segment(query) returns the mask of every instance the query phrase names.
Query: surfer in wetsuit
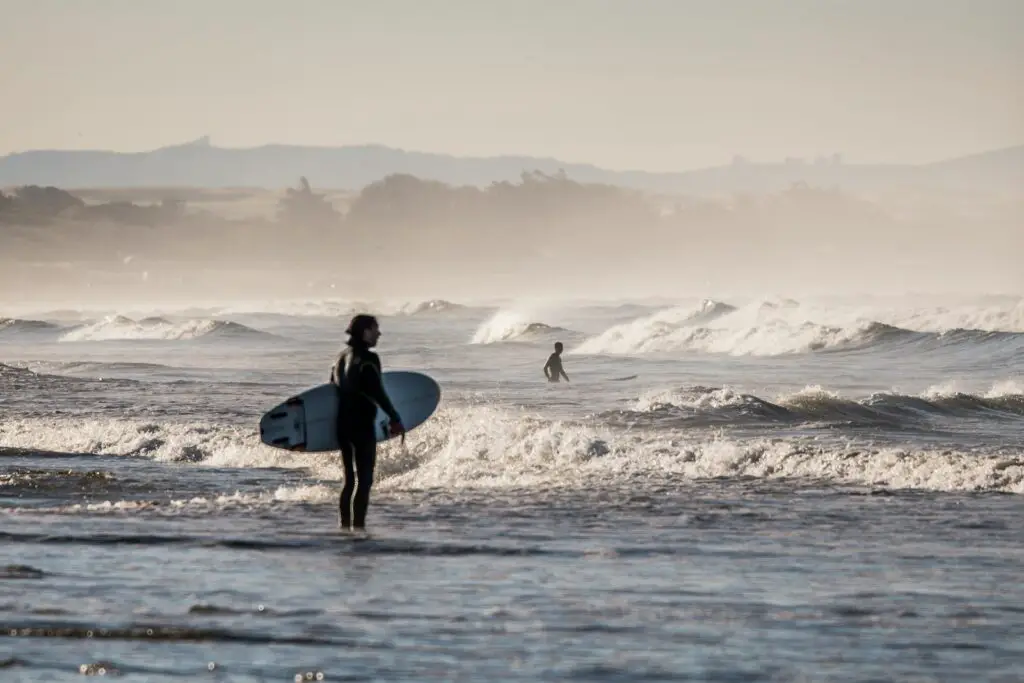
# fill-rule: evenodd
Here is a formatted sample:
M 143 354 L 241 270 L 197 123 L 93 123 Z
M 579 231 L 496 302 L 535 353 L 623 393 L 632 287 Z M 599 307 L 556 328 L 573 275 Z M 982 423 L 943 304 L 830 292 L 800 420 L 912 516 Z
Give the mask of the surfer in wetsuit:
M 381 365 L 378 355 L 370 350 L 380 338 L 379 324 L 373 315 L 360 314 L 353 317 L 346 331 L 350 338 L 331 370 L 330 381 L 338 387 L 340 400 L 338 424 L 338 436 L 344 468 L 344 482 L 339 501 L 340 525 L 342 529 L 364 530 L 376 460 L 375 417 L 378 405 L 390 418 L 389 429 L 391 436 L 405 433 L 400 417 L 383 388 Z
M 563 349 L 563 345 L 560 341 L 554 343 L 555 352 L 550 355 L 543 369 L 546 376 L 549 382 L 560 382 L 560 376 L 565 378 L 566 382 L 570 381 L 562 366 L 561 356 Z

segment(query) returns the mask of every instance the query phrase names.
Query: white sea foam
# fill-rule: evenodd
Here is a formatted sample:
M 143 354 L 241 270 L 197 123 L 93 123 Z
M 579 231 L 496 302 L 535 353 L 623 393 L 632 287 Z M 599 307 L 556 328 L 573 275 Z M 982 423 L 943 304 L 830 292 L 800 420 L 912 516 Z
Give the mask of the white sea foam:
M 447 409 L 409 435 L 405 448 L 392 441 L 380 447 L 378 472 L 380 490 L 449 488 L 584 487 L 599 481 L 607 485 L 630 478 L 779 477 L 797 477 L 894 488 L 918 488 L 934 490 L 991 490 L 1024 493 L 1024 453 L 1013 455 L 908 449 L 842 448 L 808 441 L 766 438 L 748 440 L 689 435 L 670 431 L 629 431 L 598 425 L 546 419 L 487 406 Z M 0 423 L 0 446 L 36 450 L 145 457 L 165 461 L 186 461 L 180 466 L 254 468 L 277 467 L 308 469 L 317 479 L 336 480 L 342 476 L 336 453 L 294 453 L 263 446 L 252 431 L 193 424 L 161 424 L 111 419 L 78 420 L 56 419 L 7 419 Z M 317 485 L 306 491 L 274 492 L 273 500 L 320 500 L 329 494 Z

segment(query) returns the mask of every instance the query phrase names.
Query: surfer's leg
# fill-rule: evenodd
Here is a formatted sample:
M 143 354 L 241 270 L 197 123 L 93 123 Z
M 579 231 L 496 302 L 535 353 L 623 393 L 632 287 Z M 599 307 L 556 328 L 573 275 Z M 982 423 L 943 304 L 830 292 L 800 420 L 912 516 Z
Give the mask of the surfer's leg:
M 344 481 L 339 500 L 339 524 L 344 529 L 350 528 L 352 523 L 352 499 L 355 486 L 355 473 L 353 465 L 354 461 L 355 449 L 350 439 L 346 437 L 340 440 L 342 458 L 344 470 Z
M 365 525 L 369 502 L 370 492 L 373 483 L 376 455 L 376 438 L 372 434 L 366 438 L 360 439 L 355 445 L 355 459 L 358 476 L 358 481 L 354 497 L 353 514 L 353 529 L 364 529 Z

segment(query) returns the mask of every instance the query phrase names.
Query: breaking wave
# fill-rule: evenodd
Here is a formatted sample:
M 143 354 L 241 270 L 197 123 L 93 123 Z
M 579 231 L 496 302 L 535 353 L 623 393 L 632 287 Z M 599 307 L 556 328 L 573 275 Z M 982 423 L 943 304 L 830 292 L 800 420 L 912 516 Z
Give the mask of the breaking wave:
M 444 313 L 459 311 L 466 309 L 466 306 L 442 299 L 434 299 L 413 304 L 407 304 L 399 308 L 397 312 L 402 315 L 414 315 Z
M 99 320 L 63 325 L 47 321 L 12 318 L 0 318 L 0 338 L 7 337 L 52 340 L 63 342 L 148 340 L 153 341 L 170 341 L 191 340 L 209 336 L 218 337 L 230 337 L 235 339 L 272 338 L 278 336 L 231 321 L 200 318 L 183 321 L 172 321 L 162 317 L 153 316 L 136 319 L 121 315 L 111 315 Z
M 75 327 L 64 332 L 57 340 L 63 342 L 114 341 L 147 340 L 152 341 L 172 341 L 193 340 L 206 337 L 228 337 L 235 339 L 273 338 L 277 336 L 235 322 L 209 319 L 196 319 L 183 322 L 172 322 L 160 317 L 151 317 L 135 320 L 122 316 L 113 316 L 97 322 Z
M 500 311 L 478 327 L 471 340 L 470 344 L 489 344 L 513 341 L 532 341 L 540 339 L 545 339 L 558 334 L 573 334 L 570 330 L 540 322 L 531 321 L 522 313 L 511 311 Z
M 862 399 L 846 398 L 817 386 L 809 386 L 797 392 L 777 397 L 774 402 L 727 388 L 691 387 L 680 389 L 652 391 L 638 398 L 627 410 L 604 416 L 609 418 L 649 420 L 662 423 L 669 422 L 682 426 L 706 426 L 732 424 L 824 422 L 843 425 L 917 429 L 935 418 L 1019 419 L 1024 416 L 1024 387 L 1011 380 L 996 385 L 983 395 L 961 392 L 950 386 L 933 387 L 918 395 L 879 392 Z
M 166 462 L 219 462 L 224 458 L 234 466 L 274 466 L 274 459 L 262 459 L 256 454 L 264 448 L 254 432 L 227 426 L 212 426 L 206 423 L 182 423 L 96 418 L 32 418 L 7 419 L 0 421 L 0 447 L 30 451 L 143 457 Z M 272 456 L 277 454 L 268 448 Z
M 37 320 L 29 320 L 13 318 L 0 318 L 0 335 L 17 335 L 53 332 L 62 329 L 59 325 L 49 322 Z
M 179 311 L 178 315 L 199 315 L 203 316 L 222 315 L 273 315 L 297 317 L 319 318 L 347 317 L 359 312 L 368 312 L 380 315 L 399 315 L 406 316 L 460 311 L 469 307 L 443 299 L 435 299 L 407 302 L 380 302 L 337 299 L 314 299 L 312 300 L 281 300 L 238 303 L 210 308 Z
M 1024 332 L 962 328 L 958 327 L 921 330 L 904 328 L 880 320 L 847 315 L 843 321 L 837 314 L 821 313 L 822 317 L 835 319 L 823 323 L 808 318 L 815 313 L 792 301 L 764 302 L 741 308 L 708 300 L 696 308 L 671 308 L 611 327 L 599 334 L 585 340 L 569 352 L 573 354 L 608 355 L 633 355 L 690 351 L 733 355 L 770 356 L 826 351 L 841 351 L 883 347 L 900 347 L 913 344 L 923 349 L 948 348 L 979 344 L 1004 344 L 1011 353 L 1024 353 Z
M 899 489 L 1024 491 L 1024 457 L 1005 453 L 865 447 L 797 439 L 716 437 L 685 430 L 624 428 L 610 423 L 549 420 L 489 406 L 447 408 L 409 435 L 405 446 L 391 442 L 380 445 L 378 487 L 383 490 L 513 488 L 530 486 L 578 488 L 670 479 L 689 480 L 711 477 L 801 478 Z M 335 453 L 294 453 L 263 446 L 254 430 L 195 423 L 168 423 L 107 419 L 30 418 L 0 421 L 0 448 L 37 452 L 87 453 L 150 458 L 190 466 L 242 468 L 289 468 L 309 471 L 310 484 L 258 494 L 253 500 L 333 501 L 342 471 Z M 810 415 L 874 411 L 910 411 L 918 410 L 955 411 L 997 410 L 1016 415 L 1024 411 L 1022 395 L 933 398 L 899 397 L 882 401 L 837 403 L 833 398 L 797 394 L 777 404 L 705 391 L 696 402 L 727 407 L 752 403 L 761 412 Z M 645 409 L 657 412 L 665 404 L 651 402 Z

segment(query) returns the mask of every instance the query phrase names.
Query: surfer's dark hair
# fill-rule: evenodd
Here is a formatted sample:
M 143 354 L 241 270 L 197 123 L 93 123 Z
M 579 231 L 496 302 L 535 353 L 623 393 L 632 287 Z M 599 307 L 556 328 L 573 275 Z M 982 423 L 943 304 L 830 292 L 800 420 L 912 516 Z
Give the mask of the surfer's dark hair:
M 367 330 L 379 324 L 375 316 L 367 314 L 356 314 L 350 321 L 348 326 L 345 331 L 350 336 L 357 339 L 361 339 L 363 334 Z

